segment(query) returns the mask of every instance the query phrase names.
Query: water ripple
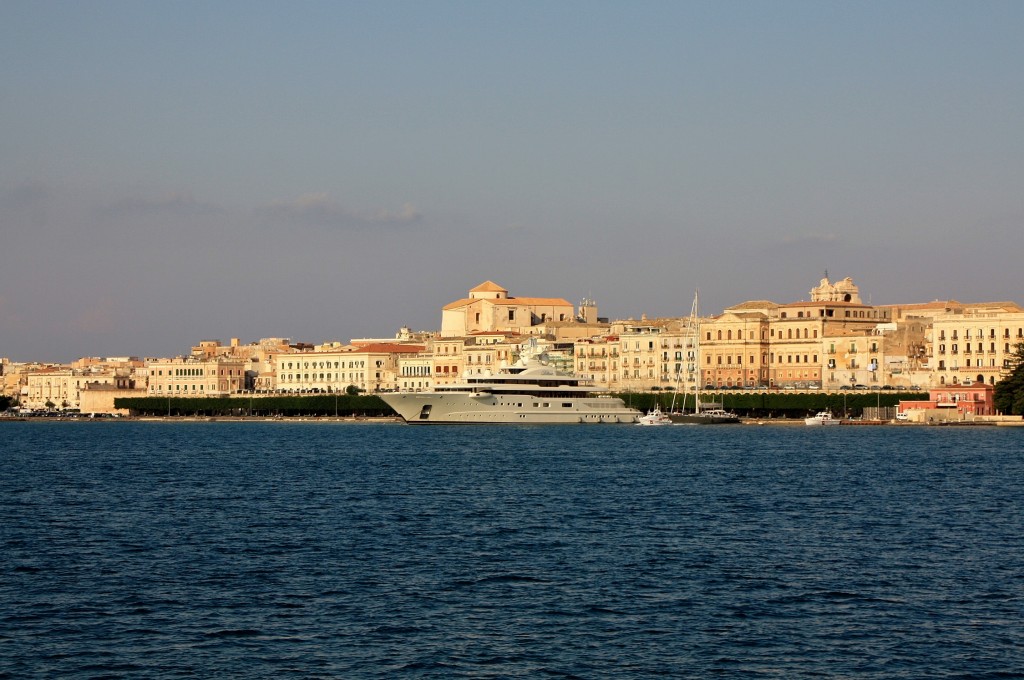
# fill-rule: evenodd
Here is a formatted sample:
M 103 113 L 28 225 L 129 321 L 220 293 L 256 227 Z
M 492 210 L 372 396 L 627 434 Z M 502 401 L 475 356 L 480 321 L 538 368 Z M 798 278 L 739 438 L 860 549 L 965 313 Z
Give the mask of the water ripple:
M 705 677 L 812 678 L 1020 677 L 1024 602 L 1024 450 L 1017 431 L 872 428 L 816 432 L 787 428 L 418 428 L 393 425 L 286 423 L 112 423 L 108 425 L 10 423 L 0 469 L 0 677 L 475 677 Z

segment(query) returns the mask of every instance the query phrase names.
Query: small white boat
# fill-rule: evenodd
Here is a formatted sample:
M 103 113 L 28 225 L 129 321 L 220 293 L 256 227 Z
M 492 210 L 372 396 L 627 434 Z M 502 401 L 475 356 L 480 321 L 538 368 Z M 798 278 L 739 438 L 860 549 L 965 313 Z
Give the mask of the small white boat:
M 637 425 L 650 426 L 671 425 L 673 421 L 656 406 L 655 408 L 637 419 Z
M 805 424 L 808 426 L 828 426 L 839 425 L 841 424 L 841 420 L 834 418 L 830 411 L 822 411 L 811 417 L 805 418 Z

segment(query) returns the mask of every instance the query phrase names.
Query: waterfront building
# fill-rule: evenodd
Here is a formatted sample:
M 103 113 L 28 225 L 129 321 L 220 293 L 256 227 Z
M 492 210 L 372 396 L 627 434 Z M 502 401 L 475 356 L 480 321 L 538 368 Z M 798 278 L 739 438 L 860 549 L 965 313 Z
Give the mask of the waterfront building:
M 80 394 L 79 410 L 84 414 L 130 415 L 130 410 L 115 408 L 115 399 L 143 397 L 149 396 L 144 384 L 137 384 L 135 380 L 126 381 L 119 381 L 113 384 L 97 382 L 88 382 L 84 384 Z
M 936 315 L 932 322 L 932 368 L 934 379 L 932 384 L 957 386 L 978 383 L 995 384 L 1009 367 L 1018 344 L 1024 343 L 1024 310 L 1014 302 L 971 303 Z
M 252 388 L 251 382 L 248 380 L 249 360 L 232 358 L 224 356 L 206 359 L 189 356 L 166 359 L 155 359 L 147 360 L 148 379 L 148 396 L 179 397 L 227 396 Z
M 973 420 L 977 416 L 995 416 L 994 397 L 994 386 L 981 381 L 971 384 L 945 385 L 934 386 L 929 389 L 929 399 L 922 401 L 900 401 L 897 413 L 906 414 L 905 419 L 914 422 L 941 422 Z
M 400 355 L 397 360 L 397 367 L 396 390 L 404 392 L 417 392 L 430 390 L 433 386 L 433 357 L 426 353 Z
M 777 316 L 779 306 L 765 301 L 751 301 L 725 310 L 722 314 L 701 321 L 700 353 L 701 361 L 699 377 L 702 388 L 749 388 L 766 387 L 774 383 L 770 370 L 770 332 L 772 319 Z M 795 382 L 801 380 L 808 381 L 816 379 L 809 376 L 791 377 L 791 373 L 787 373 L 786 378 Z M 776 374 L 775 381 L 781 377 Z
M 350 387 L 369 392 L 388 391 L 397 389 L 398 368 L 400 356 L 417 355 L 423 351 L 423 346 L 393 343 L 389 344 L 380 343 L 361 346 L 351 345 L 328 351 L 312 351 L 274 356 L 277 391 L 291 393 L 329 393 L 344 392 Z
M 625 391 L 644 391 L 656 386 L 660 388 L 661 366 L 660 355 L 662 339 L 668 323 L 663 320 L 652 323 L 642 316 L 639 322 L 621 324 L 617 326 L 621 361 L 620 381 L 617 389 Z
M 134 387 L 134 380 L 130 369 L 115 370 L 104 367 L 100 369 L 73 369 L 68 367 L 43 369 L 26 374 L 26 387 L 20 400 L 21 406 L 29 410 L 72 410 L 81 408 L 82 392 L 89 386 L 105 385 L 127 389 Z
M 595 387 L 605 389 L 619 389 L 619 380 L 620 338 L 616 335 L 605 335 L 578 340 L 573 344 L 573 353 L 575 360 L 575 374 L 579 377 L 589 380 Z

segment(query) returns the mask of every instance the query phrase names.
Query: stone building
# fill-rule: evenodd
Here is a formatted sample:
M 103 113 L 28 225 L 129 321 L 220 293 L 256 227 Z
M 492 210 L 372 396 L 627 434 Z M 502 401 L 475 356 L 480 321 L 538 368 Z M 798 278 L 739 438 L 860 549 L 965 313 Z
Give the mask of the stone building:
M 210 358 L 178 357 L 169 359 L 155 359 L 147 360 L 149 396 L 184 397 L 227 396 L 249 390 L 252 386 L 247 377 L 250 361 L 246 359 L 222 357 Z
M 574 320 L 574 309 L 572 304 L 561 298 L 515 297 L 509 295 L 507 290 L 491 281 L 487 281 L 469 291 L 468 297 L 446 304 L 442 311 L 441 337 L 465 337 L 477 332 L 505 331 L 522 335 L 541 335 L 540 327 L 549 322 L 561 322 Z
M 394 343 L 377 343 L 359 346 L 351 345 L 342 348 L 324 351 L 312 351 L 274 356 L 277 391 L 287 393 L 334 393 L 346 391 L 350 386 L 366 392 L 390 391 L 397 389 L 400 359 L 407 356 L 417 356 L 424 350 L 423 346 Z

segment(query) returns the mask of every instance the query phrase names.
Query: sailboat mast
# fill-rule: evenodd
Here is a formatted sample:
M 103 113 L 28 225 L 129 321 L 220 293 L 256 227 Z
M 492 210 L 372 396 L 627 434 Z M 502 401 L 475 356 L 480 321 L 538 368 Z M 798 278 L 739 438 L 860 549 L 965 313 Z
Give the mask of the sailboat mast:
M 699 320 L 699 289 L 696 289 L 694 298 L 691 309 L 690 320 L 690 328 L 693 363 L 694 390 L 695 396 L 694 413 L 699 415 L 700 409 L 700 389 L 701 375 L 700 354 L 699 345 L 700 341 Z

